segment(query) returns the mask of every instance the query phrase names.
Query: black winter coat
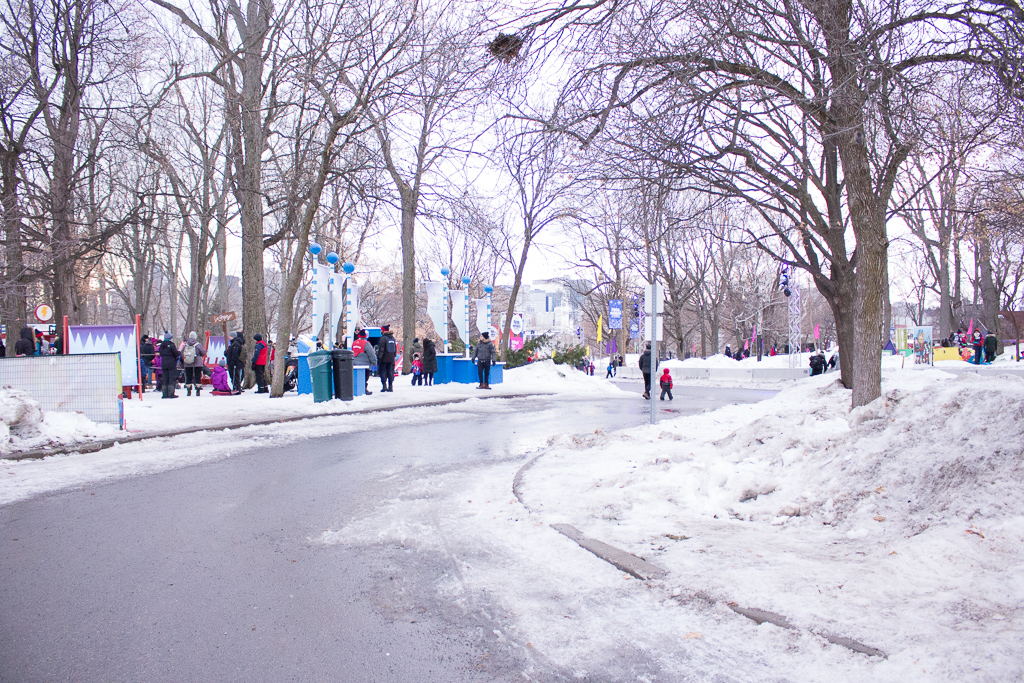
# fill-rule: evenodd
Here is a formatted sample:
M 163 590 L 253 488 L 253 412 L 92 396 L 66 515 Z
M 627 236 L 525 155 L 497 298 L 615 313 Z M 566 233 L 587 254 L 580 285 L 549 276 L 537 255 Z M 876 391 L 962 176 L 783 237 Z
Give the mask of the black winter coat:
M 15 353 L 19 356 L 30 356 L 35 355 L 36 347 L 35 348 L 34 332 L 32 328 L 25 326 L 20 332 L 20 337 L 17 341 L 15 347 Z
M 158 352 L 161 358 L 161 370 L 165 371 L 171 368 L 175 368 L 181 356 L 180 352 L 173 341 L 166 340 L 161 342 Z
M 233 367 L 241 364 L 242 344 L 236 336 L 230 343 L 225 353 L 226 365 L 229 367 Z
M 646 349 L 639 359 L 639 366 L 643 374 L 651 374 L 651 353 L 650 349 Z
M 437 371 L 437 356 L 435 343 L 432 340 L 428 339 L 424 341 L 424 346 L 422 358 L 423 369 L 423 373 L 427 374 L 436 373 Z
M 995 334 L 990 333 L 985 336 L 984 342 L 984 346 L 986 353 L 991 354 L 995 354 L 998 346 L 998 340 Z

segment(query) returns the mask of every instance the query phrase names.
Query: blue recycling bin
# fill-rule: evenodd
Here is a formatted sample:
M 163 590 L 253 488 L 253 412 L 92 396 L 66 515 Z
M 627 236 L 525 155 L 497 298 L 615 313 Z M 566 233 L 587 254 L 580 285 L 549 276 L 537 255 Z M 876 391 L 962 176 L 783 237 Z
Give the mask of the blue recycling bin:
M 297 384 L 296 386 L 297 394 L 312 394 L 312 384 L 309 367 L 308 358 L 305 354 L 298 356 L 297 375 Z

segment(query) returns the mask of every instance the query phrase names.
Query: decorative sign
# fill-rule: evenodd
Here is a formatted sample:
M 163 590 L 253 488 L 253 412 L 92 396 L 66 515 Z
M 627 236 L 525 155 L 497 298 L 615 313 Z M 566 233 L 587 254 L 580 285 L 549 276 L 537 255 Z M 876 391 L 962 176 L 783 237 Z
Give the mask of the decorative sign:
M 622 314 L 623 300 L 609 300 L 609 329 L 622 329 Z
M 212 324 L 219 324 L 228 322 L 236 320 L 236 312 L 227 312 L 211 316 L 210 320 Z
M 511 323 L 510 331 L 512 335 L 521 335 L 523 331 L 523 318 L 522 314 L 514 314 L 512 318 Z
M 635 339 L 639 338 L 639 325 L 638 321 L 634 320 L 630 323 L 629 330 L 629 336 L 631 339 Z
M 501 338 L 501 331 L 493 324 L 489 326 L 488 330 L 490 334 L 490 338 L 495 341 L 499 341 Z
M 41 304 L 35 308 L 35 317 L 41 322 L 48 322 L 53 316 L 53 309 L 49 305 Z

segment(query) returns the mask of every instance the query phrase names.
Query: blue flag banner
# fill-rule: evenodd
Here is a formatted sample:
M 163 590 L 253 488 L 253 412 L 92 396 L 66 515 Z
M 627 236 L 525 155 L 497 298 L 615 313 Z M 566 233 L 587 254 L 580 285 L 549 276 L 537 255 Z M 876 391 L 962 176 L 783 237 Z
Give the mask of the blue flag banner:
M 609 329 L 622 329 L 622 300 L 609 300 Z

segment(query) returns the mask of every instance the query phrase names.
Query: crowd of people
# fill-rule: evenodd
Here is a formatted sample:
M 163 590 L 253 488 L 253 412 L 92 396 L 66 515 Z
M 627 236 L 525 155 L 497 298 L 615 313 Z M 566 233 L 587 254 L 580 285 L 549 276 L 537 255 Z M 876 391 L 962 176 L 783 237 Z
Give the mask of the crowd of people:
M 970 360 L 974 365 L 991 364 L 996 358 L 998 346 L 998 339 L 992 330 L 983 333 L 981 329 L 971 329 L 969 334 L 960 327 L 955 333 L 951 333 L 947 339 L 942 342 L 943 346 L 960 348 L 962 356 L 964 350 L 970 350 L 973 354 Z
M 160 340 L 148 335 L 142 335 L 139 351 L 140 370 L 144 389 L 156 388 L 162 391 L 162 399 L 178 398 L 176 391 L 180 384 L 186 389 L 186 396 L 201 396 L 204 376 L 210 376 L 211 392 L 215 395 L 237 395 L 243 392 L 245 363 L 248 356 L 245 350 L 245 334 L 241 331 L 229 333 L 229 341 L 224 356 L 211 368 L 207 364 L 208 349 L 199 341 L 197 333 L 192 331 L 180 345 L 175 343 L 171 332 L 165 332 Z M 253 334 L 253 349 L 250 363 L 255 375 L 257 393 L 268 393 L 268 367 L 274 360 L 274 345 L 266 343 L 261 334 Z

